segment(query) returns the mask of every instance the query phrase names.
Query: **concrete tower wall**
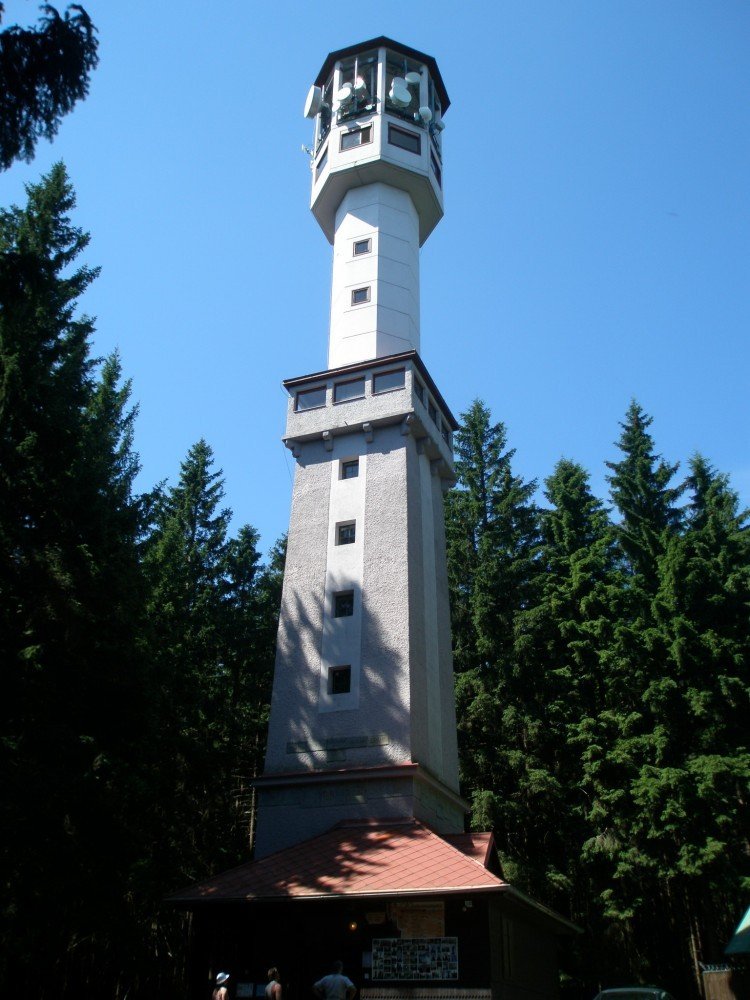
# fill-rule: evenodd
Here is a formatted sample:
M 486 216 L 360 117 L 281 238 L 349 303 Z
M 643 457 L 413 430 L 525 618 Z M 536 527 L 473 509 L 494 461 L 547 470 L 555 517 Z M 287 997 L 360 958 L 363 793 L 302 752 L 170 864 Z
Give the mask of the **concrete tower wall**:
M 431 473 L 431 462 L 413 436 L 401 434 L 400 425 L 378 429 L 368 444 L 362 432 L 335 437 L 332 452 L 316 441 L 303 446 L 296 474 L 281 614 L 265 774 L 418 761 L 449 787 L 457 791 L 455 716 L 451 680 L 449 619 L 438 597 L 440 570 L 445 564 L 439 547 L 443 532 L 441 479 Z M 330 673 L 340 667 L 351 668 L 350 691 L 333 693 Z M 335 618 L 335 596 L 352 592 L 353 614 Z M 360 476 L 352 481 L 339 478 L 340 464 L 356 458 L 360 461 Z M 356 524 L 356 542 L 345 545 L 335 544 L 339 525 Z
M 413 368 L 404 364 L 402 388 L 376 393 L 378 369 L 393 372 L 393 363 L 384 360 L 361 375 L 365 396 L 335 405 L 336 385 L 350 385 L 352 377 L 332 372 L 325 385 L 325 406 L 300 413 L 291 400 L 287 441 L 297 458 L 264 778 L 260 790 L 258 855 L 310 835 L 344 818 L 417 816 L 444 832 L 459 832 L 463 825 L 463 805 L 458 798 L 457 750 L 444 541 L 443 490 L 452 480 L 452 462 L 441 415 L 431 416 L 437 405 Z M 342 667 L 350 672 L 349 690 L 336 691 L 331 678 Z M 336 599 L 351 596 L 350 614 L 336 616 Z M 354 529 L 354 541 L 341 544 L 341 528 Z M 357 475 L 346 479 L 343 469 L 357 462 Z M 361 419 L 376 412 L 381 416 L 376 424 Z
M 353 188 L 345 195 L 337 212 L 334 248 L 328 366 L 332 368 L 419 348 L 419 219 L 411 197 L 406 192 L 382 183 Z

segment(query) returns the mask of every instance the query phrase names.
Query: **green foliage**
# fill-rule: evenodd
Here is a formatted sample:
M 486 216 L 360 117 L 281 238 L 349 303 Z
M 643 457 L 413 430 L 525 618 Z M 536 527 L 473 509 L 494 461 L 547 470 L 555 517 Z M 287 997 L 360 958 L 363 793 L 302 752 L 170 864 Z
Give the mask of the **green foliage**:
M 68 220 L 75 198 L 60 164 L 39 184 L 28 188 L 28 206 L 0 213 L 0 659 L 4 663 L 1 754 L 3 786 L 0 810 L 3 838 L 2 977 L 35 964 L 40 996 L 53 980 L 65 982 L 67 955 L 76 942 L 82 956 L 99 937 L 102 919 L 121 922 L 127 871 L 137 855 L 139 834 L 128 819 L 128 809 L 137 798 L 139 744 L 143 737 L 146 675 L 137 636 L 143 589 L 137 554 L 139 515 L 131 486 L 138 463 L 130 448 L 133 415 L 128 408 L 128 385 L 120 386 L 119 360 L 111 358 L 97 375 L 89 355 L 90 319 L 75 317 L 77 300 L 97 273 L 76 261 L 89 240 Z
M 446 502 L 446 525 L 456 666 L 459 671 L 471 668 L 484 668 L 497 662 L 507 650 L 514 611 L 529 601 L 534 578 L 534 554 L 538 531 L 537 510 L 531 500 L 537 484 L 524 482 L 512 472 L 513 450 L 506 450 L 507 435 L 503 424 L 491 424 L 489 411 L 478 399 L 462 417 L 462 424 L 454 439 L 459 487 L 448 495 Z
M 140 498 L 134 492 L 139 460 L 133 450 L 135 412 L 117 355 L 97 364 L 89 355 L 92 320 L 77 314 L 78 300 L 97 273 L 79 262 L 89 239 L 69 221 L 75 197 L 60 164 L 40 184 L 28 187 L 28 205 L 0 213 L 0 660 L 3 664 L 0 751 L 3 904 L 0 908 L 0 981 L 6 994 L 30 981 L 38 997 L 85 995 L 93 990 L 115 997 L 151 991 L 178 996 L 186 936 L 183 917 L 162 913 L 162 897 L 177 886 L 248 857 L 252 827 L 252 800 L 247 778 L 258 770 L 264 742 L 284 548 L 281 542 L 264 568 L 257 550 L 257 534 L 248 525 L 231 537 L 220 472 L 213 472 L 211 449 L 201 441 L 187 455 L 177 485 Z
M 97 364 L 89 355 L 92 321 L 78 314 L 78 301 L 97 273 L 79 262 L 89 238 L 69 221 L 75 199 L 61 165 L 28 191 L 28 205 L 0 212 L 0 659 L 3 664 L 0 749 L 3 902 L 0 908 L 0 980 L 7 991 L 32 978 L 38 997 L 141 992 L 177 995 L 186 932 L 179 917 L 158 912 L 168 890 L 245 859 L 252 841 L 255 806 L 249 780 L 262 765 L 285 547 L 283 539 L 262 564 L 256 532 L 247 524 L 232 536 L 222 477 L 204 440 L 190 448 L 175 485 L 135 495 L 134 410 L 117 355 Z M 476 827 L 494 828 L 507 877 L 584 926 L 578 979 L 656 979 L 684 997 L 696 993 L 695 962 L 719 959 L 748 878 L 750 533 L 728 479 L 695 455 L 685 484 L 671 485 L 676 469 L 655 455 L 648 416 L 633 402 L 622 426 L 620 461 L 608 463 L 617 520 L 591 492 L 586 471 L 564 459 L 545 482 L 545 509 L 534 502 L 535 485 L 515 476 L 505 428 L 475 401 L 456 436 L 459 487 L 445 500 L 462 778 Z
M 88 95 L 90 74 L 98 63 L 98 45 L 95 28 L 85 10 L 80 5 L 72 4 L 62 17 L 54 6 L 43 4 L 40 9 L 44 12 L 37 28 L 23 28 L 15 24 L 0 32 L 0 169 L 7 169 L 16 159 L 32 160 L 38 138 L 52 139 L 57 132 L 63 116 L 71 111 L 77 102 Z M 0 19 L 4 9 L 0 3 Z
M 172 859 L 173 885 L 188 882 L 215 868 L 237 864 L 248 851 L 253 806 L 247 778 L 257 772 L 266 730 L 278 602 L 274 602 L 276 568 L 261 569 L 255 530 L 245 525 L 234 539 L 228 536 L 230 512 L 221 506 L 224 490 L 220 471 L 214 471 L 211 448 L 201 440 L 189 450 L 176 487 L 158 490 L 151 501 L 153 525 L 145 545 L 144 564 L 149 582 L 149 637 L 158 689 L 157 702 L 160 721 L 156 755 L 169 763 L 160 767 L 159 811 L 168 856 L 159 860 L 159 870 Z
M 546 510 L 532 513 L 531 492 L 507 491 L 508 503 L 497 502 L 510 457 L 502 424 L 492 425 L 487 407 L 475 402 L 456 437 L 459 485 L 446 501 L 449 565 L 453 601 L 462 783 L 471 800 L 473 827 L 494 829 L 507 877 L 584 926 L 578 964 L 592 985 L 616 977 L 664 982 L 680 995 L 698 995 L 697 961 L 720 961 L 746 872 L 750 759 L 748 755 L 750 562 L 745 518 L 727 481 L 699 456 L 692 459 L 686 483 L 671 484 L 677 468 L 656 456 L 648 416 L 633 402 L 622 425 L 620 462 L 607 462 L 617 521 L 591 493 L 584 469 L 563 459 L 545 483 Z M 537 523 L 538 530 L 514 532 L 515 525 Z M 685 507 L 676 505 L 687 490 Z

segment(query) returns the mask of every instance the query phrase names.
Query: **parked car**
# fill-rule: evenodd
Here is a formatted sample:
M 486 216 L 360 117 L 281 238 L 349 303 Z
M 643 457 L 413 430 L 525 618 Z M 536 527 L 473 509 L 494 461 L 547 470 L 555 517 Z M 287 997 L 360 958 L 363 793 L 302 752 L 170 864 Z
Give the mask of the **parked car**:
M 595 1000 L 674 1000 L 674 998 L 666 991 L 654 986 L 634 986 L 630 987 L 622 987 L 606 989 L 602 991 L 596 996 Z

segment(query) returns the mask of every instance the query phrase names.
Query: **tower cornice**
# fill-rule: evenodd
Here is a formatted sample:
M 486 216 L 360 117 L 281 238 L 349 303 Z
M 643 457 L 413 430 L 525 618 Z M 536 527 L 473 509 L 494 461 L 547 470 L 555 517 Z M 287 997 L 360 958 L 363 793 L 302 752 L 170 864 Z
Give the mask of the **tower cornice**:
M 323 380 L 329 380 L 371 369 L 389 367 L 400 363 L 411 362 L 424 380 L 454 432 L 458 429 L 459 425 L 448 406 L 417 351 L 412 350 L 335 368 L 326 369 L 304 375 L 283 380 L 282 385 L 290 395 L 306 384 Z

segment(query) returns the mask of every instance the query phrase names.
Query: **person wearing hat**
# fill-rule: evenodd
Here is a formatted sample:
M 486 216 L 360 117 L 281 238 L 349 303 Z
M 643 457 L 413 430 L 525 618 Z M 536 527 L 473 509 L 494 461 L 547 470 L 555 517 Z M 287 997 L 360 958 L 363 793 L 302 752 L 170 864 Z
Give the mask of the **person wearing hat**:
M 226 983 L 230 978 L 228 973 L 224 972 L 219 972 L 216 977 L 216 985 L 212 994 L 212 1000 L 227 1000 L 228 994 Z

